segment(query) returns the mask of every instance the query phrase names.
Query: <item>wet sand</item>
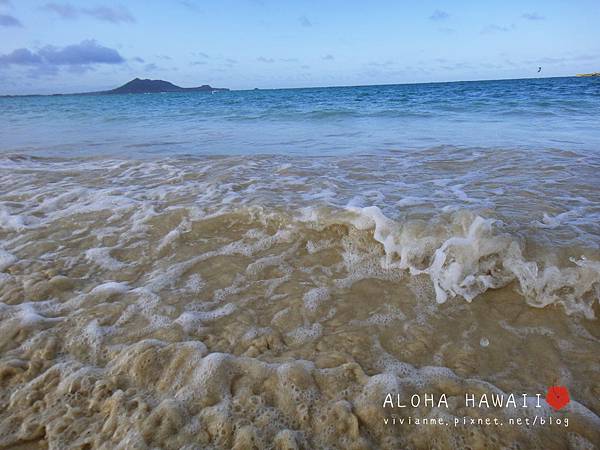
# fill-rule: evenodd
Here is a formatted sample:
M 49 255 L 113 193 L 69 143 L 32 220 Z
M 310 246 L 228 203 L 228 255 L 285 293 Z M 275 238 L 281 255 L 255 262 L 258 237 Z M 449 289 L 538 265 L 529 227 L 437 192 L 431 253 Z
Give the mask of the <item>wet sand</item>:
M 565 229 L 531 227 L 529 234 L 513 232 L 516 221 L 498 225 L 485 218 L 485 209 L 460 207 L 443 212 L 430 198 L 428 207 L 406 201 L 403 215 L 393 218 L 370 206 L 337 207 L 319 197 L 326 189 L 341 193 L 340 186 L 322 177 L 315 183 L 302 182 L 303 165 L 265 165 L 263 160 L 219 158 L 160 162 L 13 160 L 3 162 L 2 218 L 0 268 L 0 447 L 18 449 L 247 448 L 474 448 L 592 448 L 600 442 L 600 335 L 598 297 L 597 249 L 582 245 L 583 237 Z M 540 408 L 470 408 L 465 405 L 465 394 L 543 394 L 551 384 L 568 385 L 572 401 L 558 412 L 543 401 Z M 413 394 L 447 395 L 449 406 L 383 407 L 388 392 L 408 402 Z M 569 426 L 509 426 L 510 418 L 537 416 L 569 419 Z M 443 418 L 448 425 L 389 425 L 392 418 Z M 500 418 L 505 426 L 452 426 L 464 418 Z M 267 185 L 267 173 L 279 172 L 279 186 Z M 554 233 L 561 233 L 562 244 L 545 245 Z M 222 170 L 238 164 L 255 173 Z M 476 198 L 477 191 L 466 185 L 463 194 Z

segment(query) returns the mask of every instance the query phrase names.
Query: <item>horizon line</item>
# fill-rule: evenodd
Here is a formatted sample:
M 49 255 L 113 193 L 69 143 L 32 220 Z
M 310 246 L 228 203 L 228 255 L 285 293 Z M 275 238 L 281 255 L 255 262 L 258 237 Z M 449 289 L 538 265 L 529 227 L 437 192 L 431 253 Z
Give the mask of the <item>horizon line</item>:
M 568 76 L 531 77 L 511 78 L 461 80 L 437 81 L 417 82 L 389 83 L 362 84 L 350 85 L 304 86 L 306 87 L 286 87 L 233 89 L 227 88 L 229 92 L 263 91 L 286 90 L 315 89 L 344 88 L 355 88 L 366 87 L 389 86 L 418 85 L 480 82 L 507 81 L 544 79 L 567 78 L 581 78 L 577 75 L 572 75 Z M 15 97 L 43 97 L 62 96 L 99 95 L 108 91 L 91 91 L 87 92 L 56 93 L 44 94 L 1 94 L 0 98 Z M 138 76 L 112 89 L 116 89 L 133 80 L 138 79 L 157 81 L 171 81 L 159 79 L 141 78 Z M 140 94 L 120 93 L 110 95 L 138 95 Z M 155 92 L 158 94 L 179 93 L 177 92 Z M 153 93 L 143 93 L 147 95 Z

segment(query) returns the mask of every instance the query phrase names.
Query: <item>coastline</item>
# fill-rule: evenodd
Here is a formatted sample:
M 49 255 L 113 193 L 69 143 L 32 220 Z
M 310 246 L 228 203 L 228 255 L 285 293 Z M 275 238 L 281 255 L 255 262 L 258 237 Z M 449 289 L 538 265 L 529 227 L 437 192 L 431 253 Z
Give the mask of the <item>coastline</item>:
M 597 356 L 600 349 L 600 235 L 599 158 L 593 82 L 570 79 L 552 80 L 228 93 L 224 95 L 130 95 L 20 99 L 5 99 L 0 131 L 6 137 L 0 162 L 0 406 L 0 446 L 186 448 L 424 448 L 433 443 L 442 448 L 491 446 L 554 449 L 591 446 L 600 440 Z

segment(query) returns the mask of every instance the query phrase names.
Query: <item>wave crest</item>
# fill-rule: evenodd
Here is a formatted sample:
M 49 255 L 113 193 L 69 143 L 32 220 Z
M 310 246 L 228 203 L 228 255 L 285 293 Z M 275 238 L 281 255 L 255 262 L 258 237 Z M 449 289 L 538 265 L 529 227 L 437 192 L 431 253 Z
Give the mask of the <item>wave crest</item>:
M 584 257 L 568 259 L 573 266 L 559 266 L 528 259 L 524 255 L 523 244 L 518 238 L 500 230 L 495 219 L 485 218 L 470 211 L 461 211 L 454 213 L 447 222 L 440 218 L 429 221 L 409 221 L 402 223 L 386 217 L 378 207 L 370 206 L 365 208 L 347 207 L 351 215 L 344 220 L 344 215 L 326 218 L 322 212 L 308 216 L 311 220 L 323 223 L 341 219 L 361 230 L 372 230 L 374 240 L 381 244 L 385 253 L 381 263 L 384 267 L 406 270 L 412 275 L 427 274 L 434 286 L 437 303 L 444 303 L 450 298 L 461 297 L 469 302 L 490 289 L 499 289 L 516 281 L 518 290 L 530 306 L 541 308 L 553 304 L 562 305 L 568 314 L 580 313 L 591 319 L 595 318 L 594 303 L 600 300 L 600 262 L 589 260 Z

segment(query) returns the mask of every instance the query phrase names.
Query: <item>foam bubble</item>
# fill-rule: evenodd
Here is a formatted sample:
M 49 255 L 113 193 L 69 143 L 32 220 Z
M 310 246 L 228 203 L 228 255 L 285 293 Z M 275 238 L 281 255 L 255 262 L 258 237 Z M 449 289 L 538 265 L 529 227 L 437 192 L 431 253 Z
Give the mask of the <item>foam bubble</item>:
M 308 342 L 317 338 L 321 336 L 323 328 L 321 324 L 317 323 L 312 323 L 314 324 L 302 326 L 286 334 L 292 339 L 295 344 L 300 344 Z
M 0 272 L 4 271 L 6 269 L 12 265 L 18 260 L 17 257 L 10 253 L 5 251 L 5 250 L 0 249 Z
M 85 257 L 89 260 L 95 263 L 104 269 L 108 270 L 115 271 L 123 269 L 126 265 L 112 257 L 110 254 L 111 248 L 90 248 L 85 253 Z
M 330 294 L 329 289 L 323 287 L 312 289 L 304 294 L 303 299 L 304 305 L 306 309 L 313 312 L 316 311 L 319 306 L 330 298 Z
M 26 216 L 17 214 L 12 214 L 5 208 L 0 206 L 0 228 L 8 230 L 17 231 L 21 231 L 25 229 L 32 220 Z

